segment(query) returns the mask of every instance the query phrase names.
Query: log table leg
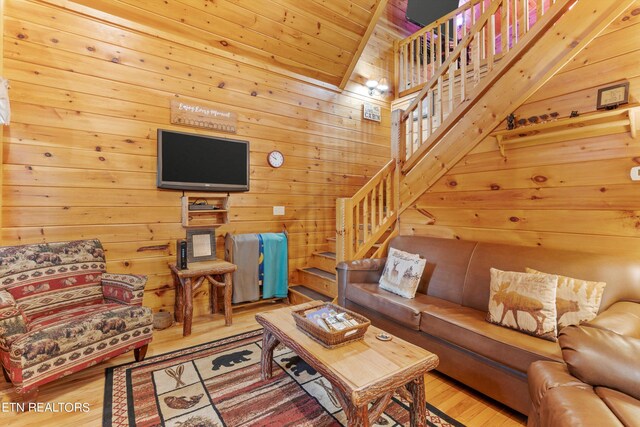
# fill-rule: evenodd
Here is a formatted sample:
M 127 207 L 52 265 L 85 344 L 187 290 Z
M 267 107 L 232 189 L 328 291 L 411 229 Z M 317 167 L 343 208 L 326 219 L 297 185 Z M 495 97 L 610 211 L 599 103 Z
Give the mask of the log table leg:
M 420 376 L 414 379 L 407 384 L 406 387 L 409 391 L 411 393 L 412 401 L 410 405 L 410 427 L 422 427 L 426 426 L 426 417 L 425 394 L 424 374 Z
M 218 288 L 214 283 L 210 281 L 210 303 L 211 313 L 213 314 L 217 314 L 219 310 L 218 293 Z
M 174 274 L 175 301 L 174 314 L 176 322 L 182 323 L 184 320 L 184 287 L 182 283 L 181 279 Z
M 347 427 L 370 427 L 370 420 L 368 408 L 368 403 L 360 406 L 354 406 L 349 396 L 348 396 L 338 387 L 332 383 L 332 388 L 336 397 L 344 411 L 347 418 Z
M 225 273 L 224 276 L 224 284 L 225 282 L 224 291 L 224 305 L 225 325 L 229 327 L 232 323 L 232 294 L 233 290 L 232 281 L 232 273 Z
M 185 278 L 183 287 L 184 289 L 184 315 L 183 332 L 183 336 L 187 336 L 191 334 L 191 330 L 193 317 L 193 283 L 191 278 Z
M 262 343 L 261 362 L 261 376 L 262 380 L 266 380 L 272 378 L 273 362 L 273 354 L 274 350 L 279 343 L 278 339 L 269 331 L 266 328 L 263 333 Z

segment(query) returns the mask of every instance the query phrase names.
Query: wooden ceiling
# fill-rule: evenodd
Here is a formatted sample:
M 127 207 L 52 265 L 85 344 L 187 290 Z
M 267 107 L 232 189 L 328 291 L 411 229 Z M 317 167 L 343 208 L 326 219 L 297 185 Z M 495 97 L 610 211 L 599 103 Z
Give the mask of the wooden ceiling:
M 306 79 L 311 79 L 344 88 L 363 49 L 380 15 L 389 0 L 166 0 L 72 0 L 97 11 L 153 28 L 157 31 L 166 31 L 181 35 L 198 43 L 204 43 L 241 61 Z

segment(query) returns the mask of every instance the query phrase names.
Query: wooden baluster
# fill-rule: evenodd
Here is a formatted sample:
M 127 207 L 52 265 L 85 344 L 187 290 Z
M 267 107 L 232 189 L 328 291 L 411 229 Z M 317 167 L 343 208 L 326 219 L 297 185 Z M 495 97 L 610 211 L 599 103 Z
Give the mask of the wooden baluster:
M 494 64 L 495 44 L 495 15 L 492 14 L 489 19 L 488 24 L 488 38 L 487 43 L 488 41 L 487 52 L 487 71 L 490 72 L 493 68 Z
M 407 134 L 409 139 L 408 140 L 407 148 L 408 150 L 407 154 L 407 158 L 409 158 L 413 155 L 414 149 L 414 125 L 413 127 L 414 122 L 415 110 L 411 110 L 409 115 L 408 122 L 408 129 Z
M 360 203 L 362 202 L 357 202 L 354 206 L 354 228 L 355 232 L 354 233 L 355 237 L 354 242 L 351 242 L 351 244 L 354 248 L 354 253 L 357 252 L 357 241 L 359 241 L 361 236 L 360 235 L 360 226 L 361 222 L 360 217 Z
M 483 25 L 480 32 L 480 59 L 483 60 L 486 58 L 486 48 L 487 42 L 486 25 Z M 483 0 L 480 4 L 480 12 L 482 16 L 485 12 L 485 3 Z
M 460 90 L 461 102 L 465 101 L 466 95 L 467 71 L 467 48 L 463 49 L 462 48 L 460 62 L 461 66 L 460 79 Z
M 363 243 L 367 241 L 368 237 L 368 232 L 369 210 L 369 194 L 366 194 L 363 200 L 363 219 L 362 223 L 363 231 L 363 237 L 362 241 Z M 358 244 L 358 249 L 361 247 L 359 242 Z
M 404 83 L 403 90 L 411 89 L 410 88 L 409 73 L 408 67 L 409 68 L 408 46 L 408 44 L 404 44 L 403 47 L 403 53 L 405 58 L 404 79 Z
M 378 207 L 380 202 L 377 191 L 377 185 L 378 184 L 374 185 L 371 191 L 372 193 L 372 200 L 374 201 L 372 204 L 372 222 L 371 231 L 372 235 L 376 230 L 377 228 L 378 214 Z
M 378 197 L 377 204 L 378 202 L 378 226 L 382 225 L 383 219 L 383 190 L 382 192 L 384 180 L 381 180 L 378 185 L 377 187 Z
M 438 122 L 438 127 L 442 125 L 443 119 L 443 75 L 438 76 L 438 86 L 437 91 L 436 106 Z
M 421 36 L 422 44 L 422 73 L 423 83 L 427 83 L 429 81 L 428 68 L 428 40 L 427 33 L 425 33 Z
M 409 54 L 409 88 L 413 88 L 415 86 L 413 82 L 413 40 L 409 40 L 408 48 Z
M 420 147 L 425 138 L 423 136 L 423 99 L 420 99 L 418 103 L 417 110 L 417 128 L 418 128 L 417 132 L 418 136 L 417 143 L 417 147 L 416 149 Z
M 457 25 L 458 17 L 461 16 L 460 14 L 456 15 L 453 19 L 454 24 L 453 25 L 454 30 L 452 51 L 453 51 L 457 48 L 458 44 L 458 29 Z M 452 62 L 456 64 L 455 70 L 459 69 L 459 65 L 456 60 Z
M 528 0 L 524 0 L 526 1 L 523 1 L 523 7 L 524 27 L 524 31 L 523 35 L 529 32 L 530 28 L 530 15 L 531 11 Z
M 336 235 L 336 258 L 338 262 L 351 260 L 353 257 L 353 245 L 352 243 L 354 239 L 353 230 L 353 223 L 352 210 L 353 203 L 351 198 L 337 198 Z
M 435 51 L 436 47 L 435 33 L 435 29 L 432 29 L 430 33 L 431 37 L 431 39 L 430 43 L 431 49 L 429 53 L 430 59 L 431 70 L 430 75 L 430 80 L 435 75 L 436 67 L 435 61 L 436 55 Z
M 415 38 L 411 40 L 411 46 L 412 52 L 411 56 L 412 62 L 411 77 L 412 87 L 416 86 L 418 82 L 416 81 L 417 73 L 417 68 L 419 64 L 419 56 L 416 47 L 416 40 Z
M 385 201 L 386 218 L 390 216 L 392 211 L 392 203 L 391 184 L 392 174 L 389 174 L 385 179 L 386 184 Z
M 433 100 L 433 89 L 429 89 L 427 93 L 428 108 L 429 112 L 427 124 L 428 134 L 431 135 L 434 131 L 434 125 L 433 121 L 434 115 L 434 110 L 435 108 Z
M 445 53 L 444 57 L 445 61 L 449 57 L 450 53 L 450 36 L 451 38 L 450 31 L 450 23 L 451 19 L 450 19 L 445 22 L 445 36 L 444 45 Z
M 394 93 L 397 98 L 400 92 L 401 84 L 400 79 L 401 73 L 402 61 L 400 52 L 399 41 L 394 39 L 393 43 L 394 59 L 394 78 L 393 82 L 394 86 Z
M 510 50 L 510 22 L 509 24 L 511 14 L 510 11 L 510 0 L 503 0 L 501 8 L 501 55 L 503 55 Z
M 536 22 L 537 24 L 540 20 L 544 12 L 543 7 L 544 9 L 544 1 L 542 0 L 537 0 L 536 5 Z
M 478 32 L 474 35 L 473 46 L 474 44 L 473 53 L 473 68 L 474 72 L 473 75 L 474 87 L 478 84 L 480 80 L 480 63 L 481 59 L 480 55 L 481 45 L 480 32 Z
M 454 93 L 455 73 L 455 69 L 454 62 L 452 62 L 449 67 L 449 74 L 448 78 L 449 82 L 448 89 L 448 112 L 447 116 L 453 112 L 454 106 Z

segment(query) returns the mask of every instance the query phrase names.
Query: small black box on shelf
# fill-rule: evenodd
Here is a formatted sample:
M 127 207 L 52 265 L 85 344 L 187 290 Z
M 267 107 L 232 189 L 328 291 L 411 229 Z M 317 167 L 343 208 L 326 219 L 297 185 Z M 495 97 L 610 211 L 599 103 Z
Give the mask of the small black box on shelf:
M 187 269 L 187 243 L 186 239 L 178 239 L 176 243 L 176 265 L 179 270 Z

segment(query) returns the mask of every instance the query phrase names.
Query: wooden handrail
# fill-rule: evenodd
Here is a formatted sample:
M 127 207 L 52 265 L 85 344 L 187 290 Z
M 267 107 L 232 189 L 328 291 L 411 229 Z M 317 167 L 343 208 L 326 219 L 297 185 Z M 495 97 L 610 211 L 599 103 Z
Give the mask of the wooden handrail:
M 351 198 L 337 198 L 336 239 L 336 258 L 338 262 L 346 260 L 356 259 L 365 255 L 395 222 L 397 217 L 397 197 L 398 193 L 396 167 L 396 160 L 391 160 L 364 186 Z

